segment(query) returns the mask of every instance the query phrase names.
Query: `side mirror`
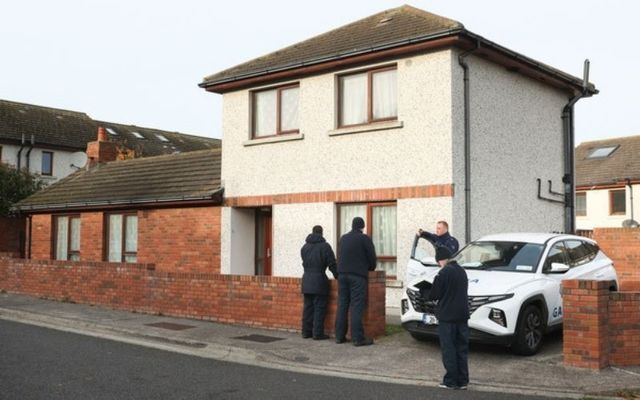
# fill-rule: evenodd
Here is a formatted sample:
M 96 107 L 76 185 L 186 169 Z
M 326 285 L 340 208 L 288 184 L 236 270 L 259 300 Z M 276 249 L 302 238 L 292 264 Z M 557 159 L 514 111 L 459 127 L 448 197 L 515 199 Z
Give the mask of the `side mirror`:
M 562 273 L 566 272 L 571 268 L 567 265 L 562 263 L 552 263 L 551 266 L 551 268 L 549 272 L 554 273 Z
M 435 260 L 435 258 L 430 256 L 426 256 L 420 260 L 421 264 L 425 265 L 426 266 L 439 266 L 439 265 Z

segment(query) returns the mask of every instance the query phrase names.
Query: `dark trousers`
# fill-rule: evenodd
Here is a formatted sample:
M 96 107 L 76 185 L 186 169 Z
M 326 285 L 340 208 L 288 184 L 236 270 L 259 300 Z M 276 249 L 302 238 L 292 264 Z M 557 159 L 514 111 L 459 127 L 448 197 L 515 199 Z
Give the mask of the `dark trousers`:
M 466 386 L 469 382 L 468 364 L 469 332 L 467 321 L 459 322 L 447 322 L 439 321 L 438 330 L 439 337 L 442 354 L 442 361 L 446 372 L 442 382 L 448 386 Z
M 367 278 L 352 274 L 344 274 L 339 274 L 338 283 L 338 305 L 336 319 L 336 339 L 344 339 L 348 330 L 347 315 L 350 308 L 351 313 L 351 332 L 352 342 L 361 342 L 364 338 L 364 331 L 362 321 L 367 298 Z
M 302 334 L 306 336 L 313 335 L 311 336 L 318 337 L 324 335 L 324 322 L 326 313 L 328 296 L 326 295 L 312 294 L 304 294 L 304 301 L 302 323 Z

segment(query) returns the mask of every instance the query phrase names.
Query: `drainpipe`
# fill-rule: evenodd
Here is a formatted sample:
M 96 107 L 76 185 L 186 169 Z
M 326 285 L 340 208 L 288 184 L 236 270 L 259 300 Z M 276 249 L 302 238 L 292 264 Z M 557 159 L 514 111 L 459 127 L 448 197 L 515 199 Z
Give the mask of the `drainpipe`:
M 30 168 L 30 154 L 33 149 L 35 143 L 34 136 L 35 135 L 31 135 L 31 142 L 28 150 L 26 154 L 26 168 L 28 172 Z
M 470 185 L 471 171 L 471 164 L 470 117 L 470 98 L 469 67 L 465 58 L 478 49 L 481 43 L 476 42 L 476 46 L 458 56 L 459 65 L 463 68 L 464 96 L 464 142 L 465 182 L 465 243 L 470 243 L 471 239 L 471 189 Z
M 625 180 L 630 192 L 630 217 L 631 221 L 635 221 L 634 216 L 634 209 L 633 188 L 631 184 L 631 180 L 630 178 L 626 178 Z
M 575 189 L 575 161 L 574 157 L 575 145 L 574 120 L 574 106 L 581 98 L 590 96 L 588 89 L 588 83 L 590 62 L 587 58 L 584 62 L 583 90 L 570 99 L 563 109 L 562 114 L 563 128 L 564 156 L 564 173 L 563 180 L 565 192 L 564 191 L 565 200 L 564 231 L 567 233 L 575 233 L 574 195 Z
M 19 171 L 21 167 L 21 154 L 25 146 L 25 138 L 24 134 L 22 134 L 21 145 L 17 155 L 17 170 Z

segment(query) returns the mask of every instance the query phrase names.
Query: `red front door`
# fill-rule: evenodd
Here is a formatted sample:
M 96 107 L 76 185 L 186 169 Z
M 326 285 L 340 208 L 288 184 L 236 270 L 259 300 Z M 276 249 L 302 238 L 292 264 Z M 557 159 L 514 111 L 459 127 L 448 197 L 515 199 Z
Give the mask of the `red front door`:
M 256 275 L 272 275 L 272 219 L 271 210 L 265 210 L 261 209 L 257 211 L 256 232 L 256 266 L 255 271 Z

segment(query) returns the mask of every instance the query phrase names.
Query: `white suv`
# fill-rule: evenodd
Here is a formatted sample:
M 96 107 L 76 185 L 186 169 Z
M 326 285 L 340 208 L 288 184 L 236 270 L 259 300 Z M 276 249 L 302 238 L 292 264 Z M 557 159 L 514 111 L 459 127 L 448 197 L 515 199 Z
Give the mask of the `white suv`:
M 511 233 L 486 236 L 467 245 L 453 257 L 466 271 L 469 280 L 470 338 L 475 341 L 505 344 L 512 347 L 517 354 L 533 355 L 540 349 L 544 333 L 561 326 L 563 317 L 561 290 L 561 281 L 567 279 L 591 279 L 612 281 L 610 290 L 617 290 L 618 285 L 617 276 L 612 262 L 599 248 L 593 240 L 573 235 L 536 233 Z M 426 240 L 416 237 L 407 271 L 407 286 L 401 301 L 402 323 L 414 338 L 421 339 L 431 336 L 437 336 L 437 320 L 434 315 L 435 303 L 425 300 L 439 268 L 432 257 L 428 255 L 432 247 Z

